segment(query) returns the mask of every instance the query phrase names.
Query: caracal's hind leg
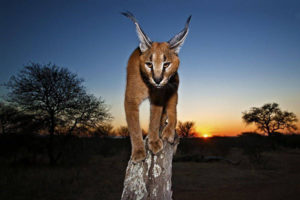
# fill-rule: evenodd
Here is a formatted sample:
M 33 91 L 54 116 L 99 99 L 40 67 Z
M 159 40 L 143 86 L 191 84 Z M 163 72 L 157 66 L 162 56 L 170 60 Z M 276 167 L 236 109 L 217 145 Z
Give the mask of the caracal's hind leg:
M 151 103 L 150 108 L 150 123 L 149 127 L 148 136 L 149 142 L 148 140 L 149 149 L 155 154 L 162 150 L 163 148 L 163 143 L 159 136 L 159 131 L 161 123 L 162 112 L 163 110 L 163 106 L 159 105 L 156 105 Z
M 166 107 L 166 111 L 168 119 L 168 123 L 165 127 L 162 134 L 162 138 L 167 141 L 171 143 L 175 142 L 174 141 L 175 131 L 177 120 L 177 102 L 178 96 L 177 92 L 173 94 L 168 101 Z
M 167 109 L 163 108 L 161 119 L 160 127 L 159 131 L 160 133 L 167 124 L 167 120 L 168 118 L 167 115 L 166 110 Z
M 142 131 L 140 127 L 139 118 L 139 106 L 142 100 L 138 101 L 136 99 L 132 100 L 128 99 L 125 99 L 125 106 L 126 118 L 130 135 L 132 147 L 132 152 L 131 157 L 133 162 L 138 162 L 144 160 L 146 156 L 146 153 L 142 135 Z

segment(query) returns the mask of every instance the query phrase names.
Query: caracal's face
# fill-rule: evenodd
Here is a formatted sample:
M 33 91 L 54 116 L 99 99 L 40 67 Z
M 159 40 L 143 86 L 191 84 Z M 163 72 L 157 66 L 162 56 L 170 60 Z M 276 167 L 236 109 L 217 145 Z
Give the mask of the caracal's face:
M 143 52 L 141 56 L 140 57 L 140 63 L 141 63 L 140 67 L 144 78 L 153 86 L 157 88 L 161 88 L 167 85 L 172 76 L 177 72 L 179 65 L 179 59 L 175 51 L 169 48 L 169 44 L 166 42 L 159 43 L 157 42 L 153 42 L 151 46 L 147 51 Z
M 138 22 L 132 13 L 128 11 L 121 13 L 125 16 L 132 20 L 136 26 L 137 35 L 140 41 L 139 48 L 141 52 L 140 61 L 140 69 L 143 77 L 148 83 L 157 88 L 161 88 L 167 85 L 173 75 L 177 72 L 179 64 L 178 54 L 180 49 L 184 42 L 189 31 L 189 24 L 191 19 L 190 15 L 187 20 L 184 28 L 181 32 L 177 34 L 167 42 L 160 43 L 151 41 L 151 40 L 145 33 L 141 28 Z

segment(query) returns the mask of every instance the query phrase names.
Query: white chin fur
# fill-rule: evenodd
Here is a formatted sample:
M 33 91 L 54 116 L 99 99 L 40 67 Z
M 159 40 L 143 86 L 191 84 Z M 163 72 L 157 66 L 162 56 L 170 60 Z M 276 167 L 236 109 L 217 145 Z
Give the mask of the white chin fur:
M 157 88 L 161 88 L 165 86 L 167 82 L 166 78 L 165 80 L 164 78 L 161 83 L 159 85 L 155 83 L 153 79 L 151 77 L 150 82 L 153 86 Z

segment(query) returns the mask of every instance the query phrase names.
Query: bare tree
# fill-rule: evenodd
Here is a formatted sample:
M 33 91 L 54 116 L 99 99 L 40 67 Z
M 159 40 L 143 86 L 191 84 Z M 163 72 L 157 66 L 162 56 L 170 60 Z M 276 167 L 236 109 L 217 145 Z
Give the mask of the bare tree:
M 83 83 L 83 79 L 78 78 L 77 74 L 72 73 L 66 68 L 59 67 L 51 64 L 43 65 L 32 63 L 29 65 L 24 67 L 16 76 L 12 76 L 6 85 L 9 90 L 10 88 L 9 100 L 15 103 L 27 112 L 33 113 L 43 119 L 46 123 L 50 137 L 49 139 L 48 150 L 49 158 L 51 163 L 55 164 L 56 160 L 54 155 L 53 144 L 54 135 L 58 133 L 58 128 L 65 128 L 70 135 L 77 127 L 88 127 L 112 118 L 103 100 L 99 100 L 92 95 L 87 94 L 85 89 L 82 84 Z
M 21 134 L 28 133 L 36 133 L 39 129 L 43 127 L 43 122 L 41 121 L 35 116 L 31 114 L 28 114 L 19 109 L 12 105 L 2 102 L 0 102 L 0 131 L 2 134 L 17 133 L 23 133 Z
M 8 131 L 9 133 L 12 128 L 11 128 L 14 124 L 15 123 L 11 123 L 15 121 L 15 116 L 17 115 L 18 111 L 14 108 L 8 105 L 6 105 L 2 102 L 0 102 L 0 120 L 1 132 L 2 134 L 6 134 Z
M 110 115 L 108 106 L 104 103 L 106 102 L 100 98 L 98 99 L 92 95 L 83 93 L 80 97 L 77 98 L 77 105 L 76 109 L 72 108 L 66 109 L 64 118 L 67 119 L 62 121 L 63 127 L 68 127 L 68 134 L 72 134 L 77 128 L 89 130 L 92 129 L 99 131 L 102 130 L 102 133 L 106 132 L 108 134 L 112 130 L 112 126 L 106 123 L 112 119 L 111 115 Z
M 103 124 L 102 124 L 98 126 L 97 127 L 93 133 L 94 136 L 105 137 L 107 137 L 114 134 L 113 130 L 113 126 L 111 124 L 107 123 Z
M 116 135 L 125 137 L 129 137 L 129 131 L 127 126 L 120 126 L 116 131 Z
M 269 103 L 265 104 L 261 107 L 253 107 L 248 111 L 243 112 L 243 116 L 242 117 L 243 121 L 247 124 L 254 124 L 258 127 L 256 128 L 261 131 L 270 136 L 271 135 L 277 131 L 286 129 L 290 131 L 297 130 L 297 126 L 294 123 L 298 121 L 296 116 L 294 113 L 286 111 L 282 111 L 277 103 Z
M 195 124 L 194 122 L 190 121 L 183 122 L 179 121 L 177 127 L 176 132 L 177 130 L 177 134 L 181 137 L 185 138 L 189 137 L 193 137 L 195 136 L 195 132 L 194 128 Z

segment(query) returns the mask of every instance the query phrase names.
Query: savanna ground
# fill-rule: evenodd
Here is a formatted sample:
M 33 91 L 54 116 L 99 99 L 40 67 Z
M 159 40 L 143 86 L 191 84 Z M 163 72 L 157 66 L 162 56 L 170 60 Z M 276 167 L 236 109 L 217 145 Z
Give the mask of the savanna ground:
M 225 138 L 220 137 L 205 139 L 182 139 L 173 164 L 173 198 L 176 200 L 189 199 L 187 200 L 198 199 L 204 200 L 221 199 L 299 199 L 300 193 L 300 135 L 282 136 L 270 138 L 253 135 L 246 135 L 241 137 Z M 27 199 L 34 200 L 40 199 L 51 200 L 73 200 L 80 199 L 84 200 L 115 199 L 120 199 L 125 172 L 130 153 L 130 143 L 128 139 L 78 138 L 72 138 L 68 144 L 64 146 L 64 152 L 57 166 L 49 166 L 44 146 L 48 138 L 33 136 L 28 137 L 12 136 L 1 136 L 0 141 L 0 200 L 7 200 Z M 219 161 L 204 162 L 204 158 L 211 155 L 229 159 L 235 163 L 231 164 L 223 160 Z

